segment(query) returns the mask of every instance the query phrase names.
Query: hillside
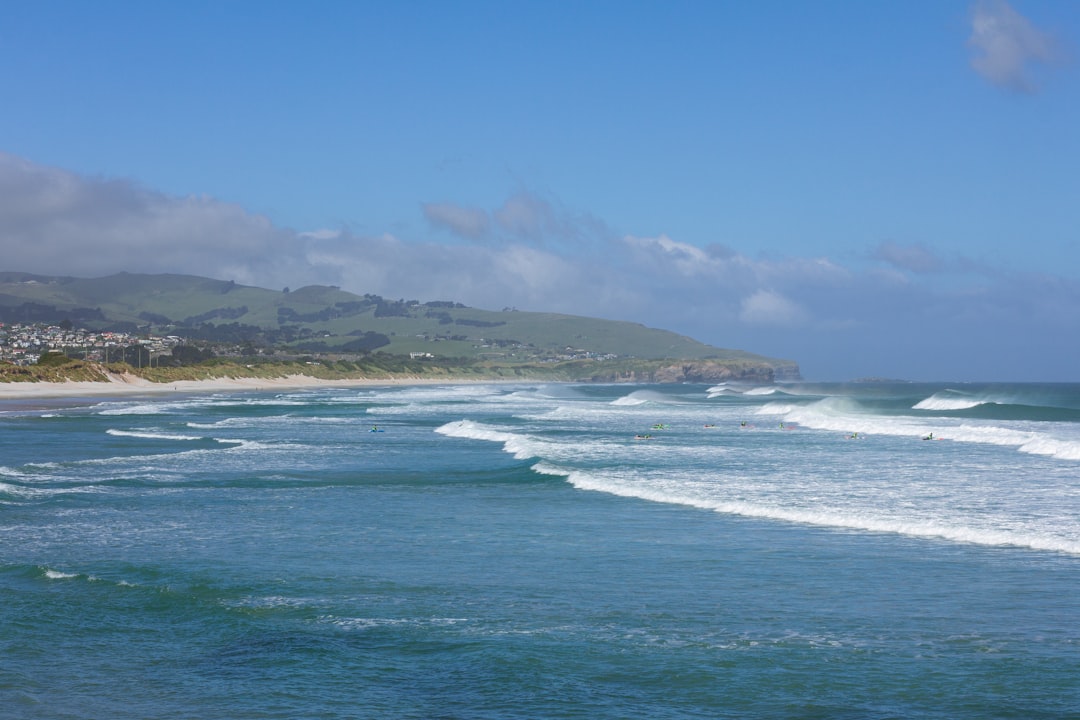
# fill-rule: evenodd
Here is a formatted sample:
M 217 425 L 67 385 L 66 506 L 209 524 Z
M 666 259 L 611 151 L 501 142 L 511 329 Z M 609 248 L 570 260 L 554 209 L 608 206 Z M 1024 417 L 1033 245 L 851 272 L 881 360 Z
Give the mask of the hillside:
M 90 279 L 1 272 L 0 277 L 0 322 L 59 322 L 65 319 L 86 328 L 139 331 L 298 352 L 366 354 L 375 351 L 393 354 L 428 353 L 435 358 L 506 364 L 605 359 L 622 361 L 674 359 L 745 368 L 771 369 L 777 377 L 797 379 L 799 370 L 793 361 L 770 358 L 739 350 L 717 348 L 671 332 L 632 323 L 547 313 L 480 310 L 449 301 L 423 303 L 348 293 L 336 287 L 314 286 L 276 291 L 194 276 L 122 274 Z

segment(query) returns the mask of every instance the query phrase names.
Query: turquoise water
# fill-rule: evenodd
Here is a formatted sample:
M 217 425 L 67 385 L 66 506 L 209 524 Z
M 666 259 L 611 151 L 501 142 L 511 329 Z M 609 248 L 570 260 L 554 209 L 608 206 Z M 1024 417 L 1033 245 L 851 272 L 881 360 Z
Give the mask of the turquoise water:
M 1080 718 L 1080 385 L 816 385 L 775 387 L 510 385 L 341 389 L 0 405 L 0 717 L 24 718 Z

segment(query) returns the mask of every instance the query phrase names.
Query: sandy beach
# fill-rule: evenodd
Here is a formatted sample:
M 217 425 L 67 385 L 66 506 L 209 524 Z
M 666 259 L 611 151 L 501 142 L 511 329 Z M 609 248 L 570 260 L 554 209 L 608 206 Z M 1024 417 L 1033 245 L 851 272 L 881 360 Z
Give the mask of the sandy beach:
M 276 378 L 220 378 L 208 380 L 187 380 L 164 383 L 152 382 L 133 375 L 111 375 L 109 381 L 27 382 L 0 383 L 0 400 L 24 400 L 35 399 L 183 393 L 286 390 L 313 387 L 351 387 L 453 383 L 451 379 L 407 378 L 375 378 L 326 380 L 304 375 L 293 375 Z

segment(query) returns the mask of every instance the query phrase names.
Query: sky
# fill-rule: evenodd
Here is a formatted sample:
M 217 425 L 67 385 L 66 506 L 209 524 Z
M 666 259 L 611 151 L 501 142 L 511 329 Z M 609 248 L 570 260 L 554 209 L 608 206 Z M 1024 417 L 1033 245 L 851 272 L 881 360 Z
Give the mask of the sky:
M 174 2 L 40 0 L 6 5 L 0 34 L 0 270 L 96 278 L 121 271 L 204 275 L 274 289 L 319 284 L 396 299 L 452 300 L 476 307 L 565 313 L 643 323 L 715 345 L 795 360 L 809 380 L 1080 381 L 1080 3 L 1069 0 L 687 1 L 659 2 L 448 1 Z

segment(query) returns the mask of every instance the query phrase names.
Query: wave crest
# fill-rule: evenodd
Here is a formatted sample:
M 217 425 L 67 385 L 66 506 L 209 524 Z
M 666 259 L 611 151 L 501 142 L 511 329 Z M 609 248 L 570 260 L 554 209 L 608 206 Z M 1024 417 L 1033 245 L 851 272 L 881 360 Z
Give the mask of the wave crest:
M 451 437 L 481 440 L 502 443 L 505 451 L 518 459 L 525 459 L 536 457 L 540 454 L 540 442 L 527 436 L 506 432 L 497 428 L 467 419 L 449 423 L 437 428 L 435 432 Z
M 934 394 L 922 400 L 914 405 L 912 409 L 930 411 L 951 411 L 966 410 L 986 404 L 999 404 L 994 401 L 975 398 L 950 390 Z

